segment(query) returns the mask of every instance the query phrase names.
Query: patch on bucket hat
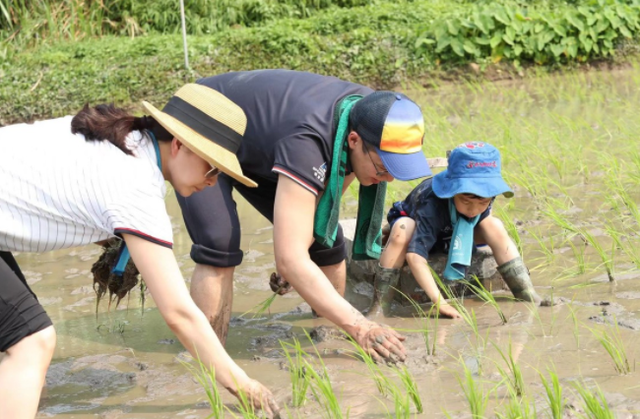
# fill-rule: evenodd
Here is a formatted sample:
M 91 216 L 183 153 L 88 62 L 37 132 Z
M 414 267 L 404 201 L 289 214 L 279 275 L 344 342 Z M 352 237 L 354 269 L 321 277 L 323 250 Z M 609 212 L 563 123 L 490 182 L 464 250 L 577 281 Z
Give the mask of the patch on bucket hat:
M 453 149 L 448 159 L 448 168 L 434 177 L 432 185 L 434 193 L 441 198 L 450 198 L 457 194 L 464 193 L 474 194 L 486 198 L 490 198 L 502 194 L 508 198 L 513 197 L 514 194 L 501 176 L 501 157 L 499 151 L 491 144 L 479 141 L 475 141 L 462 144 Z

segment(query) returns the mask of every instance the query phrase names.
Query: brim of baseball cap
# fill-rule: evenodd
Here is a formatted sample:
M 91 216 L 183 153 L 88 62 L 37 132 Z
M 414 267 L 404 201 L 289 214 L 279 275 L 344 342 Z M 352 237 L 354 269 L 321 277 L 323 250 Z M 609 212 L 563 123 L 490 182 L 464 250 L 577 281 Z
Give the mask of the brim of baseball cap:
M 400 180 L 411 180 L 432 175 L 429 165 L 425 156 L 421 150 L 417 152 L 408 154 L 394 153 L 386 152 L 378 149 L 377 152 L 381 159 L 385 167 L 394 178 Z
M 143 101 L 141 105 L 149 112 L 153 118 L 178 139 L 187 147 L 197 155 L 213 166 L 245 185 L 251 187 L 258 187 L 257 183 L 243 175 L 241 167 L 236 155 L 228 150 L 208 139 L 173 117 L 159 110 L 150 103 Z
M 507 198 L 513 197 L 514 193 L 501 177 L 470 177 L 460 178 L 462 177 L 450 178 L 448 175 L 448 171 L 444 170 L 433 177 L 432 188 L 436 196 L 445 199 L 450 198 L 457 194 L 465 193 L 472 194 L 485 198 L 491 198 L 502 194 Z

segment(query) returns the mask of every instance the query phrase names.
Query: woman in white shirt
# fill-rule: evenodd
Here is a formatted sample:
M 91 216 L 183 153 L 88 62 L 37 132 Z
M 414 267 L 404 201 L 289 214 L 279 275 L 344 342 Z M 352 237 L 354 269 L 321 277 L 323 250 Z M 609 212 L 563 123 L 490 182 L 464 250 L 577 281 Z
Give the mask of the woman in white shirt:
M 146 101 L 143 105 L 150 115 L 138 119 L 111 105 L 86 107 L 75 116 L 0 128 L 0 286 L 0 350 L 6 354 L 0 363 L 0 418 L 34 418 L 45 376 L 54 351 L 56 335 L 51 321 L 27 284 L 11 252 L 41 252 L 103 241 L 116 235 L 122 238 L 165 320 L 184 346 L 206 365 L 214 368 L 218 382 L 235 395 L 243 391 L 251 402 L 269 414 L 276 414 L 278 407 L 268 389 L 249 377 L 228 355 L 204 315 L 192 301 L 172 251 L 172 228 L 164 205 L 165 179 L 182 197 L 216 184 L 218 172 L 222 171 L 248 186 L 256 186 L 254 182 L 243 176 L 235 153 L 240 145 L 246 125 L 246 117 L 241 109 L 221 94 L 205 86 L 190 84 L 178 90 L 161 112 Z

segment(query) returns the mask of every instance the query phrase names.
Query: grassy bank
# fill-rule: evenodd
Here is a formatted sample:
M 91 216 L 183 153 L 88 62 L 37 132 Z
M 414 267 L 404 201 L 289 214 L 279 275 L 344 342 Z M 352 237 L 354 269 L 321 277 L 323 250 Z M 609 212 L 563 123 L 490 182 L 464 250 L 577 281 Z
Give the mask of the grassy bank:
M 72 113 L 85 103 L 112 102 L 128 107 L 144 98 L 161 105 L 179 85 L 203 76 L 234 70 L 282 67 L 333 75 L 379 88 L 386 88 L 414 80 L 455 77 L 471 67 L 480 74 L 498 69 L 507 73 L 521 73 L 523 68 L 557 69 L 600 60 L 619 60 L 626 51 L 633 51 L 640 28 L 640 3 L 606 1 L 566 3 L 556 2 L 531 2 L 525 6 L 515 2 L 487 3 L 446 2 L 439 0 L 373 2 L 355 1 L 336 4 L 318 2 L 302 3 L 318 5 L 303 17 L 300 7 L 288 10 L 294 17 L 279 17 L 282 13 L 240 26 L 232 24 L 213 33 L 188 36 L 192 71 L 184 70 L 181 37 L 176 33 L 163 34 L 149 26 L 145 31 L 146 35 L 133 37 L 118 35 L 89 36 L 79 23 L 74 33 L 70 27 L 54 36 L 35 38 L 22 29 L 12 31 L 10 39 L 0 45 L 0 125 Z

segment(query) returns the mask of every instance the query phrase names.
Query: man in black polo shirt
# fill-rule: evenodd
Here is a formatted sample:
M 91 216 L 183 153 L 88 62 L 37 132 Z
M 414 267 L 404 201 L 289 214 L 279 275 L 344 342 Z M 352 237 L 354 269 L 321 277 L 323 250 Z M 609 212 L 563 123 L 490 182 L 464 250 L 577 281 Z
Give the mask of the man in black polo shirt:
M 231 189 L 236 189 L 249 203 L 274 224 L 274 249 L 277 271 L 310 305 L 315 311 L 341 327 L 377 359 L 405 359 L 402 335 L 367 319 L 343 298 L 346 280 L 345 245 L 337 219 L 340 195 L 356 177 L 361 185 L 360 207 L 365 231 L 379 233 L 383 205 L 379 193 L 366 205 L 362 204 L 365 191 L 384 191 L 386 183 L 395 179 L 408 180 L 430 175 L 430 170 L 421 149 L 425 125 L 419 107 L 405 96 L 394 92 L 376 92 L 364 86 L 315 74 L 284 70 L 260 70 L 224 74 L 199 80 L 198 83 L 219 91 L 241 107 L 247 116 L 248 126 L 237 155 L 244 174 L 258 184 L 258 188 L 250 188 L 223 174 L 219 176 L 217 185 L 186 198 L 178 197 L 188 231 L 193 241 L 191 256 L 197 264 L 191 281 L 191 296 L 207 316 L 220 339 L 225 342 L 231 309 L 233 268 L 241 263 L 243 254 L 240 248 L 240 226 Z M 374 240 L 368 240 L 365 257 L 378 257 L 380 248 Z M 323 193 L 328 190 L 326 202 L 334 195 L 338 198 L 324 205 Z M 319 232 L 319 226 L 329 219 L 325 234 Z

